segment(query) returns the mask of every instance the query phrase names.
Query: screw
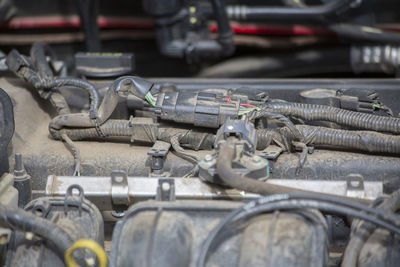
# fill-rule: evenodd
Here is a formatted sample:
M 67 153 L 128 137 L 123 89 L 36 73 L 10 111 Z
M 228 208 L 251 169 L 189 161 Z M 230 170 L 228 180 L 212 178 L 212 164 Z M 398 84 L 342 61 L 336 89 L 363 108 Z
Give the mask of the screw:
M 118 183 L 122 183 L 123 181 L 123 177 L 121 176 L 115 176 L 114 179 L 114 181 Z
M 213 155 L 207 154 L 204 159 L 207 163 L 208 162 L 212 161 L 213 157 L 211 156 Z
M 162 183 L 162 187 L 161 185 L 163 191 L 169 191 L 170 189 L 170 184 L 167 182 Z
M 255 163 L 259 163 L 261 161 L 261 157 L 257 156 L 254 156 L 253 159 L 254 164 Z
M 15 153 L 15 168 L 13 168 L 17 171 L 22 171 L 23 169 L 22 157 L 21 153 Z
M 111 213 L 112 216 L 116 218 L 120 218 L 124 217 L 125 214 L 122 210 L 121 212 L 113 210 Z

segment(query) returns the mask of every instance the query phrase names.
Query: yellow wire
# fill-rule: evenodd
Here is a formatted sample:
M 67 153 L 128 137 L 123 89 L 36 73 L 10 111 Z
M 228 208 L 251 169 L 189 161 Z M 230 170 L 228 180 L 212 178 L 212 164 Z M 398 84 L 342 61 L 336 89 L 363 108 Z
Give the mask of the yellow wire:
M 91 250 L 97 256 L 99 263 L 99 267 L 107 267 L 107 256 L 103 248 L 96 242 L 92 240 L 88 239 L 81 239 L 77 241 L 66 251 L 65 256 L 65 262 L 68 267 L 80 267 L 76 262 L 73 256 L 73 252 L 77 249 L 82 248 Z

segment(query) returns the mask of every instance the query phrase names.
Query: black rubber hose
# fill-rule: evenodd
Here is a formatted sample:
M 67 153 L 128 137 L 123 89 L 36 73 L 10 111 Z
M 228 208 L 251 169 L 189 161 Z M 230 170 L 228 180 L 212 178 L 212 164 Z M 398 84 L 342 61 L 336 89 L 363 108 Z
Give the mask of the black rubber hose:
M 97 21 L 97 16 L 99 7 L 98 6 L 98 0 L 76 0 L 76 4 L 77 6 L 81 24 L 81 27 L 85 35 L 85 39 L 86 47 L 87 51 L 94 52 L 101 52 L 101 43 L 98 24 Z
M 276 112 L 286 116 L 291 116 L 308 121 L 325 121 L 332 122 L 357 129 L 361 129 L 385 132 L 390 132 L 396 134 L 400 133 L 400 118 L 379 116 L 371 114 L 351 111 L 329 106 L 312 104 L 308 104 L 284 102 L 269 102 L 264 105 L 266 110 Z
M 228 14 L 232 19 L 243 20 L 256 20 L 279 19 L 291 20 L 308 19 L 321 19 L 327 16 L 336 15 L 338 11 L 342 12 L 346 9 L 350 9 L 350 4 L 354 1 L 352 0 L 334 0 L 326 3 L 326 4 L 315 6 L 310 6 L 306 8 L 296 7 L 276 7 L 254 6 L 237 6 L 228 7 Z
M 389 44 L 400 44 L 400 35 L 399 33 L 384 31 L 374 27 L 370 27 L 359 25 L 341 23 L 339 24 L 333 24 L 328 27 L 333 31 L 339 36 L 358 41 L 371 42 Z
M 221 45 L 222 46 L 221 55 L 225 57 L 225 56 L 229 56 L 232 55 L 235 49 L 232 30 L 229 21 L 224 3 L 220 0 L 211 0 L 215 17 L 217 21 L 218 29 L 218 41 Z
M 258 194 L 262 195 L 266 195 L 288 193 L 303 193 L 319 195 L 330 195 L 328 194 L 324 194 L 303 190 L 293 188 L 289 187 L 262 182 L 260 181 L 242 176 L 233 170 L 232 166 L 232 162 L 235 156 L 235 150 L 233 146 L 228 139 L 228 141 L 220 147 L 218 154 L 217 163 L 217 172 L 221 180 L 227 185 L 233 188 L 244 191 Z M 344 197 L 343 198 L 363 203 L 370 203 L 369 200 Z
M 335 148 L 348 149 L 373 153 L 381 153 L 400 154 L 400 136 L 387 135 L 371 131 L 352 131 L 315 126 L 301 125 L 296 125 L 296 127 L 300 133 L 304 138 L 302 142 L 308 145 L 325 146 L 330 146 Z M 296 139 L 291 130 L 286 127 L 284 127 L 277 129 L 261 129 L 257 131 L 257 149 L 264 149 L 273 141 L 279 144 L 286 144 L 284 148 L 289 149 L 286 145 L 290 145 L 292 141 Z
M 362 221 L 356 230 L 355 234 L 351 238 L 346 248 L 341 266 L 344 267 L 353 267 L 357 266 L 358 258 L 363 246 L 372 233 L 377 229 L 376 225 L 369 222 Z M 380 206 L 379 204 L 379 209 L 381 209 L 385 212 L 397 212 L 400 208 L 400 190 L 397 191 L 390 195 L 389 199 L 385 200 Z
M 58 255 L 63 259 L 66 251 L 70 248 L 74 241 L 67 232 L 58 226 L 51 222 L 42 218 L 36 216 L 31 213 L 25 211 L 21 209 L 10 208 L 2 205 L 0 205 L 0 224 L 8 228 L 27 232 L 31 232 L 38 235 L 46 240 L 51 242 L 55 249 Z

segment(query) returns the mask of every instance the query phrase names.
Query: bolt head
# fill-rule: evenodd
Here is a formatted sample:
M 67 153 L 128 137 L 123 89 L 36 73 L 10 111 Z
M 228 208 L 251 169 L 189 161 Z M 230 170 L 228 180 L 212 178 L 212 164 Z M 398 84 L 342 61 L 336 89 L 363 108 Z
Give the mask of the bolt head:
M 207 154 L 204 159 L 207 163 L 208 162 L 212 161 L 213 157 L 211 156 L 213 155 Z
M 163 191 L 169 191 L 171 187 L 170 184 L 171 183 L 165 182 L 161 185 Z
M 253 158 L 253 162 L 256 163 L 262 162 L 260 161 L 262 160 L 260 156 L 254 156 Z

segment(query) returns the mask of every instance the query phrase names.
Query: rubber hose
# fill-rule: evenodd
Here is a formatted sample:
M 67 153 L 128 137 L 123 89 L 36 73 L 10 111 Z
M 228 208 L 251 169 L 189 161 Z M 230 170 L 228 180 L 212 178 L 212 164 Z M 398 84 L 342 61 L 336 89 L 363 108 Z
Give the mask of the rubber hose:
M 331 195 L 329 194 L 325 194 L 283 186 L 263 182 L 242 176 L 234 171 L 232 167 L 232 163 L 236 154 L 235 155 L 235 150 L 229 138 L 226 143 L 221 146 L 219 151 L 217 161 L 217 172 L 221 180 L 227 185 L 233 188 L 244 191 L 258 194 L 263 195 L 277 194 L 288 193 L 303 193 L 319 195 Z M 343 198 L 354 201 L 362 203 L 370 203 L 370 201 L 365 199 L 359 199 L 355 198 L 343 197 Z
M 356 231 L 350 240 L 346 248 L 341 267 L 353 267 L 357 266 L 358 257 L 364 245 L 367 240 L 377 227 L 376 225 L 369 222 L 363 222 Z M 393 212 L 397 212 L 400 207 L 400 190 L 397 191 L 390 195 L 389 199 L 383 202 L 379 207 L 385 211 Z
M 227 13 L 231 13 L 231 19 L 254 20 L 279 19 L 289 19 L 293 20 L 304 19 L 316 19 L 320 20 L 322 17 L 333 15 L 339 11 L 342 11 L 349 8 L 353 0 L 334 0 L 326 3 L 326 4 L 314 6 L 310 6 L 306 8 L 298 7 L 276 7 L 254 6 L 243 6 L 240 8 L 235 9 L 235 5 L 234 7 L 227 7 L 233 10 Z
M 229 56 L 233 54 L 235 50 L 235 48 L 232 31 L 226 11 L 226 9 L 224 3 L 220 0 L 211 0 L 212 5 L 215 17 L 217 21 L 218 29 L 218 42 L 221 44 L 222 48 L 221 54 L 225 57 L 225 56 Z
M 343 23 L 338 24 L 334 24 L 329 26 L 330 29 L 335 32 L 338 36 L 360 41 L 369 42 L 381 43 L 388 44 L 400 44 L 400 35 L 399 33 L 384 31 L 377 28 Z
M 0 206 L 0 224 L 11 229 L 18 230 L 26 232 L 31 232 L 38 235 L 51 242 L 57 252 L 59 256 L 63 258 L 65 253 L 74 241 L 67 232 L 58 226 L 51 222 L 42 218 L 36 216 L 31 213 L 25 211 L 21 209 L 11 208 L 1 205 Z
M 400 133 L 400 118 L 379 116 L 371 114 L 351 111 L 329 106 L 312 104 L 308 104 L 284 102 L 271 102 L 264 105 L 267 110 L 276 112 L 286 116 L 293 116 L 308 121 L 327 121 L 336 123 L 342 125 L 360 129 L 395 133 L 396 134 Z
M 337 148 L 350 149 L 374 153 L 381 153 L 400 154 L 400 136 L 387 135 L 371 131 L 352 131 L 315 126 L 301 125 L 296 125 L 296 127 L 304 137 L 303 143 L 310 145 L 332 146 Z M 257 131 L 257 149 L 261 150 L 266 148 L 270 144 L 272 140 L 279 143 L 285 143 L 284 147 L 289 150 L 291 144 L 295 139 L 290 129 L 284 127 L 277 129 L 262 129 Z

